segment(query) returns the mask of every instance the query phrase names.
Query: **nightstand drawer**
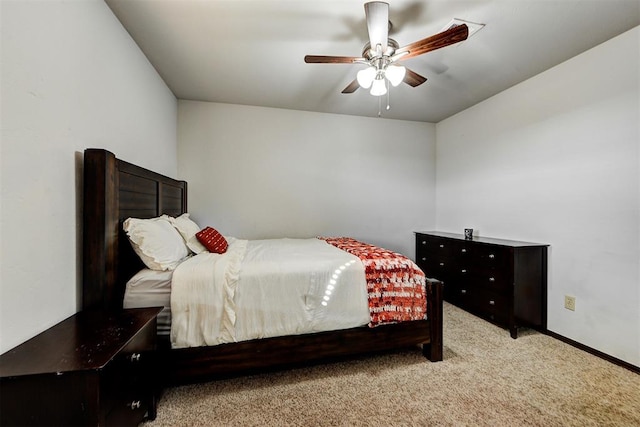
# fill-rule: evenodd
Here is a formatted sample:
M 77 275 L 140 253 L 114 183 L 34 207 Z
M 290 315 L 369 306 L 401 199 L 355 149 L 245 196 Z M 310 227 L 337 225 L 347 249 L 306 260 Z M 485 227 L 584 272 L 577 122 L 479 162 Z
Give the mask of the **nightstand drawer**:
M 105 421 L 105 426 L 114 426 L 114 427 L 130 425 L 137 425 L 148 413 L 150 408 L 147 400 L 139 399 L 135 395 L 131 395 L 119 400 L 107 415 Z
M 103 375 L 103 403 L 106 416 L 106 424 L 115 426 L 128 425 L 133 425 L 144 417 L 154 404 L 156 384 L 153 373 L 156 365 L 155 352 L 156 327 L 154 322 L 144 328 L 131 340 L 122 353 L 116 356 L 108 366 Z
M 105 411 L 109 413 L 118 407 L 129 408 L 128 413 L 140 406 L 148 407 L 152 400 L 155 386 L 154 372 L 155 362 L 154 358 L 155 354 L 150 348 L 148 351 L 123 354 L 117 357 L 107 368 L 103 374 L 103 403 Z M 136 404 L 133 402 L 141 402 Z

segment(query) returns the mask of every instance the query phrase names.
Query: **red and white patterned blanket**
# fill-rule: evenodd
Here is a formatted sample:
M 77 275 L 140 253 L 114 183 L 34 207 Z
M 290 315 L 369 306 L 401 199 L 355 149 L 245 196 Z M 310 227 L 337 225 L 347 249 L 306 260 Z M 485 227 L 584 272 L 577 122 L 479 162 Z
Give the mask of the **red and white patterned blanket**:
M 349 238 L 332 238 L 318 237 L 336 247 L 360 258 L 364 265 L 367 285 L 369 308 L 371 320 L 369 326 L 375 326 L 385 324 L 424 319 L 426 314 L 426 304 L 425 275 L 415 263 L 403 255 Z

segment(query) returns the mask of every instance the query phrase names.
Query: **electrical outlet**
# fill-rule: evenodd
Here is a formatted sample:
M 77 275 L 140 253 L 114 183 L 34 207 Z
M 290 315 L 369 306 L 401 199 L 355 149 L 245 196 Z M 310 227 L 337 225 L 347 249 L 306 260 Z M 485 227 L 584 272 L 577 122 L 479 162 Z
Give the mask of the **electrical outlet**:
M 574 311 L 575 311 L 575 297 L 567 295 L 565 295 L 564 303 L 564 307 L 569 310 Z

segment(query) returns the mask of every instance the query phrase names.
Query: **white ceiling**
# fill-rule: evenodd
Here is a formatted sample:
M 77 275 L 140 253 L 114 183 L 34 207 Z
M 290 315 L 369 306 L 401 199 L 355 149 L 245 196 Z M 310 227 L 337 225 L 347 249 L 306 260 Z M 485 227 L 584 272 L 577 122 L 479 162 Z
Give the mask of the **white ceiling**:
M 379 114 L 378 98 L 361 89 L 349 95 L 340 93 L 363 66 L 355 64 L 307 64 L 302 60 L 306 54 L 346 56 L 359 56 L 368 38 L 362 0 L 323 1 L 241 0 L 105 0 L 176 96 L 185 99 L 374 117 Z M 390 0 L 391 36 L 402 46 L 440 32 L 454 17 L 487 25 L 465 42 L 403 61 L 403 65 L 428 78 L 427 82 L 416 88 L 403 84 L 390 90 L 390 110 L 386 111 L 386 97 L 382 97 L 382 117 L 429 122 L 438 122 L 640 24 L 640 0 L 444 0 L 420 1 Z M 628 55 L 640 55 L 639 50 Z M 610 64 L 615 68 L 625 64 Z

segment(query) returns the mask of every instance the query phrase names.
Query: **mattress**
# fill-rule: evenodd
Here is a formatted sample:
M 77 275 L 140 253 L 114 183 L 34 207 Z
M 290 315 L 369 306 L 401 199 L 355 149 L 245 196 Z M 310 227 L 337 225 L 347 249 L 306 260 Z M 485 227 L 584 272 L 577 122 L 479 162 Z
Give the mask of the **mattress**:
M 230 328 L 225 335 L 218 329 L 213 336 L 211 331 L 197 330 L 196 337 L 172 339 L 173 347 L 187 347 L 243 341 L 251 339 L 343 329 L 366 325 L 370 319 L 364 270 L 358 258 L 312 237 L 312 239 L 278 239 L 246 241 L 232 299 L 232 318 Z M 192 282 L 193 276 L 203 277 L 202 269 L 210 270 L 211 259 L 220 259 L 218 254 L 203 253 L 187 259 L 174 271 L 157 271 L 143 268 L 126 283 L 123 307 L 128 308 L 159 306 L 164 307 L 158 317 L 158 335 L 167 338 L 171 335 L 172 321 L 172 283 L 175 273 L 185 281 Z M 180 323 L 183 328 L 201 320 L 188 319 Z M 193 304 L 202 305 L 203 296 L 195 297 Z M 207 312 L 214 313 L 215 309 L 209 306 Z M 240 241 L 233 239 L 232 248 Z M 222 323 L 213 321 L 216 327 Z M 225 298 L 220 296 L 219 303 Z
M 204 252 L 186 259 L 173 271 L 140 270 L 125 287 L 124 308 L 159 306 L 164 307 L 158 318 L 158 336 L 167 338 L 173 348 L 208 346 L 255 339 L 346 329 L 372 324 L 372 313 L 379 309 L 386 311 L 393 308 L 404 311 L 405 307 L 396 308 L 402 284 L 410 277 L 383 262 L 389 254 L 382 258 L 364 259 L 317 238 L 300 239 L 243 240 L 230 238 L 228 251 L 223 254 Z M 392 305 L 377 305 L 387 294 L 391 295 Z M 381 269 L 381 275 L 371 275 L 372 266 Z M 385 282 L 391 286 L 390 291 L 377 287 Z M 408 279 L 409 285 L 422 289 L 415 280 Z M 365 253 L 370 257 L 375 251 L 367 246 Z M 424 319 L 424 310 L 417 315 Z M 376 299 L 372 308 L 372 294 Z
M 174 271 L 159 271 L 148 269 L 142 269 L 127 282 L 125 289 L 125 293 L 123 303 L 124 308 L 164 307 L 157 317 L 157 331 L 159 337 L 164 337 L 168 340 L 170 335 L 171 325 L 171 310 L 170 306 L 171 290 L 171 282 Z
M 171 343 L 174 348 L 205 346 L 255 339 L 351 328 L 368 324 L 370 319 L 364 266 L 357 257 L 315 238 L 305 239 L 285 239 L 247 240 L 231 239 L 228 250 L 224 254 L 202 253 L 188 259 L 177 267 L 173 275 L 171 303 L 172 319 Z

